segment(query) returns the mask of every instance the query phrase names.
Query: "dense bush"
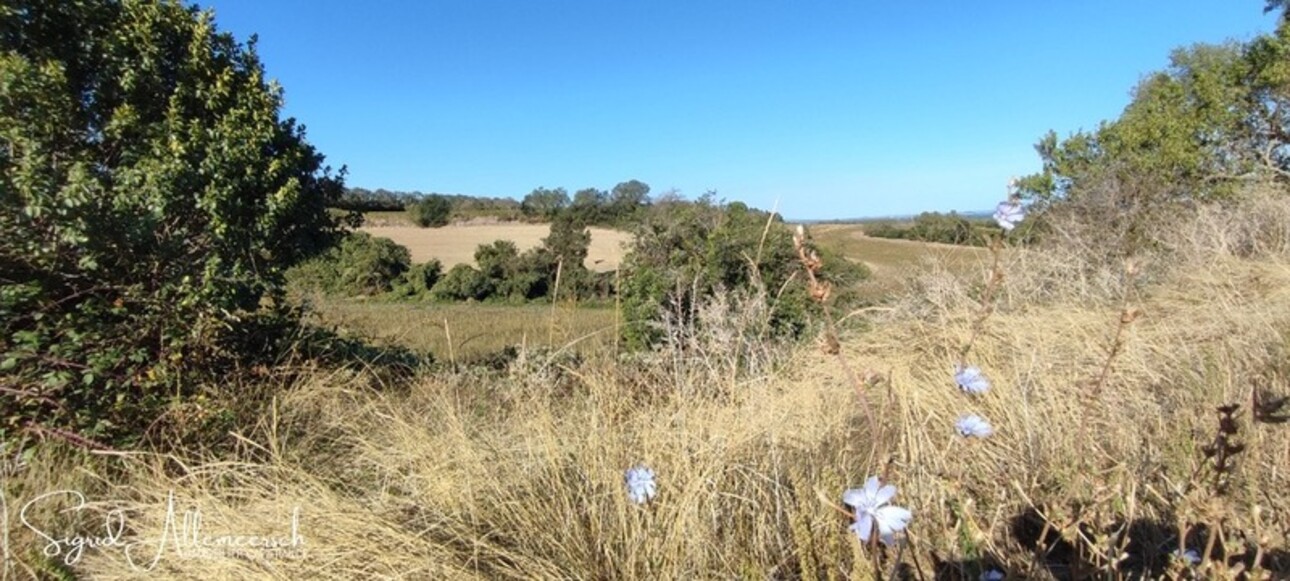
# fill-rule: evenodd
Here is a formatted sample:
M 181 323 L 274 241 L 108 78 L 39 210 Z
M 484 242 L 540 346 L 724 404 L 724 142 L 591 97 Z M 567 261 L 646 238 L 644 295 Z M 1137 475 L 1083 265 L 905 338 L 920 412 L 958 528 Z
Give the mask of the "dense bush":
M 431 294 L 433 298 L 440 300 L 456 301 L 473 300 L 483 300 L 489 296 L 493 290 L 492 284 L 487 276 L 477 269 L 467 264 L 458 264 L 449 270 L 438 282 L 433 288 Z
M 410 254 L 407 249 L 386 238 L 375 237 L 365 232 L 355 232 L 346 236 L 336 248 L 289 271 L 288 278 L 292 288 L 299 290 L 318 290 L 338 296 L 371 296 L 391 291 L 398 285 L 408 285 L 405 275 L 412 268 Z M 422 272 L 423 277 L 428 273 Z
M 342 195 L 342 179 L 331 176 L 295 121 L 280 119 L 281 91 L 268 82 L 253 44 L 245 47 L 215 27 L 211 15 L 172 1 L 85 0 L 77 2 L 12 0 L 0 8 L 0 276 L 0 367 L 7 390 L 0 406 L 0 436 L 24 429 L 58 428 L 109 439 L 135 433 L 154 419 L 162 406 L 196 391 L 197 379 L 270 353 L 256 352 L 277 345 L 267 330 L 291 328 L 292 317 L 282 307 L 282 270 L 333 245 L 342 225 L 325 209 Z
M 663 339 L 664 319 L 673 329 L 695 323 L 697 312 L 706 297 L 727 293 L 760 295 L 767 305 L 767 333 L 773 338 L 797 337 L 807 326 L 812 307 L 800 278 L 794 274 L 800 267 L 789 230 L 777 217 L 739 203 L 718 204 L 709 195 L 695 202 L 675 201 L 654 205 L 638 230 L 625 262 L 621 293 L 626 324 L 623 333 L 630 348 L 645 348 Z M 827 255 L 825 272 L 841 289 L 868 275 L 864 268 Z
M 429 298 L 431 290 L 443 276 L 442 265 L 437 259 L 424 263 L 414 265 L 404 273 L 401 279 L 395 283 L 394 291 L 397 296 L 402 297 Z

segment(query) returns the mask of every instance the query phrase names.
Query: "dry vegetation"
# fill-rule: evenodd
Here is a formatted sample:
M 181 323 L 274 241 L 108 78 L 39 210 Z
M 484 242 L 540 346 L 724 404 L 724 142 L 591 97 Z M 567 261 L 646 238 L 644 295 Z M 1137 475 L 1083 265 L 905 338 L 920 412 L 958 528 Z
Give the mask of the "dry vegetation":
M 409 249 L 414 263 L 422 263 L 437 258 L 446 270 L 457 264 L 474 264 L 474 254 L 479 246 L 499 240 L 509 240 L 515 243 L 521 252 L 540 245 L 542 240 L 549 235 L 550 225 L 542 224 L 509 223 L 483 224 L 461 223 L 438 228 L 421 228 L 409 225 L 369 226 L 361 229 L 375 236 L 387 238 Z M 591 270 L 603 272 L 611 271 L 618 267 L 624 253 L 624 244 L 630 240 L 630 235 L 621 231 L 590 227 L 592 238 L 585 264 Z
M 872 299 L 884 298 L 904 292 L 910 268 L 933 265 L 959 270 L 973 266 L 985 259 L 986 250 L 982 248 L 906 240 L 877 238 L 865 236 L 863 224 L 822 224 L 811 228 L 813 235 L 820 245 L 835 249 L 848 259 L 863 262 L 874 275 L 862 290 L 864 297 Z
M 992 565 L 1014 578 L 1107 578 L 1142 576 L 1223 577 L 1258 560 L 1273 579 L 1289 576 L 1290 426 L 1251 421 L 1253 388 L 1290 394 L 1290 206 L 1284 195 L 1255 197 L 1234 209 L 1194 212 L 1158 231 L 1156 249 L 1137 258 L 1129 277 L 1122 262 L 1104 260 L 1096 239 L 1069 240 L 1058 249 L 1008 252 L 997 305 L 967 356 L 994 382 L 992 391 L 970 398 L 955 387 L 952 372 L 979 316 L 990 256 L 948 269 L 942 254 L 910 273 L 904 293 L 865 331 L 843 336 L 842 349 L 858 371 L 871 371 L 866 393 L 877 421 L 871 428 L 841 367 L 811 344 L 786 355 L 776 370 L 736 375 L 668 373 L 695 364 L 676 353 L 567 367 L 534 357 L 500 374 L 427 375 L 394 390 L 361 373 L 318 373 L 286 389 L 259 422 L 236 435 L 243 449 L 239 462 L 142 455 L 91 458 L 47 451 L 13 479 L 6 491 L 11 506 L 38 491 L 75 488 L 97 501 L 76 517 L 37 510 L 30 520 L 91 529 L 111 507 L 129 505 L 130 538 L 157 539 L 170 490 L 183 509 L 201 509 L 203 534 L 288 534 L 292 510 L 298 506 L 305 550 L 294 558 L 186 558 L 166 550 L 152 575 L 209 579 L 281 579 L 852 578 L 886 577 L 893 569 L 910 578 L 974 579 Z M 870 474 L 900 486 L 895 502 L 914 511 L 906 549 L 872 549 L 858 544 L 838 506 L 844 489 L 860 486 Z M 1218 405 L 1238 403 L 1236 439 L 1244 446 L 1220 476 L 1229 485 L 1219 494 L 1203 447 L 1216 437 Z M 87 549 L 76 570 L 95 578 L 138 578 L 121 549 Z M 643 507 L 629 503 L 623 488 L 623 470 L 641 462 L 658 472 L 659 497 Z M 39 542 L 10 515 L 9 524 L 19 571 L 39 567 Z M 964 440 L 954 432 L 953 419 L 968 410 L 986 416 L 998 432 L 986 440 Z M 1192 572 L 1166 555 L 1182 545 L 1216 559 Z M 1105 381 L 1097 384 L 1117 332 L 1123 338 Z M 718 370 L 729 367 L 716 348 L 703 364 Z

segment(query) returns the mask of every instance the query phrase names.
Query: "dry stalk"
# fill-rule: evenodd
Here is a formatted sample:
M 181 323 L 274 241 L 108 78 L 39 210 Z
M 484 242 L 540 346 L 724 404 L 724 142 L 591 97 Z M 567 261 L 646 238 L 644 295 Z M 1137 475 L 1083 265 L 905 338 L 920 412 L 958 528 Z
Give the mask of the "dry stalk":
M 1123 349 L 1125 331 L 1141 314 L 1140 310 L 1132 306 L 1131 301 L 1132 288 L 1138 272 L 1138 265 L 1131 259 L 1127 259 L 1124 264 L 1125 284 L 1117 326 L 1105 360 L 1091 390 L 1094 397 L 1098 397 L 1108 381 L 1113 364 Z
M 977 338 L 984 328 L 984 324 L 994 312 L 994 296 L 1004 280 L 1004 275 L 1001 258 L 1003 241 L 1002 237 L 993 237 L 989 246 L 992 256 L 992 263 L 988 279 L 979 304 L 980 308 L 972 323 L 968 340 L 964 344 L 959 353 L 959 367 L 967 367 L 966 359 Z
M 873 437 L 877 437 L 877 424 L 865 391 L 865 384 L 861 382 L 842 350 L 835 323 L 828 300 L 831 295 L 831 284 L 821 280 L 818 275 L 822 269 L 822 261 L 816 251 L 808 248 L 806 241 L 806 232 L 804 227 L 799 225 L 794 235 L 794 246 L 807 277 L 808 288 L 811 296 L 821 307 L 825 323 L 824 344 L 822 348 L 825 353 L 832 355 L 836 358 L 854 389 L 861 406 L 864 410 Z

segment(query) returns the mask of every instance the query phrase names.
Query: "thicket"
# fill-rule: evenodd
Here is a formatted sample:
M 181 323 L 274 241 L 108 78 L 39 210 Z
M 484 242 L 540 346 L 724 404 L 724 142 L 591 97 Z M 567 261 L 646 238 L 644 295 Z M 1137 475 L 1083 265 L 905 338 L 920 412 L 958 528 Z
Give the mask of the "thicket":
M 437 279 L 438 275 L 424 267 L 413 274 L 410 253 L 408 249 L 386 238 L 375 237 L 365 232 L 354 232 L 349 234 L 333 249 L 288 271 L 287 278 L 292 288 L 305 289 L 316 289 L 327 293 L 346 296 L 373 296 L 393 291 L 397 287 L 408 288 L 432 278 Z
M 813 307 L 806 287 L 795 273 L 798 268 L 791 232 L 777 215 L 750 208 L 739 202 L 717 202 L 711 193 L 693 202 L 671 200 L 653 205 L 634 232 L 634 243 L 624 261 L 621 292 L 625 323 L 623 334 L 629 348 L 646 349 L 666 338 L 667 328 L 684 329 L 699 323 L 699 311 L 708 298 L 729 295 L 756 295 L 768 308 L 762 340 L 796 338 L 809 326 Z M 826 253 L 827 272 L 837 288 L 848 288 L 869 275 L 864 267 Z M 853 302 L 855 297 L 843 295 L 834 298 L 842 304 Z
M 72 2 L 13 0 L 0 5 L 0 354 L 0 437 L 9 438 L 20 432 L 109 439 L 136 439 L 169 406 L 195 397 L 203 380 L 277 356 L 298 324 L 283 300 L 283 270 L 332 246 L 350 216 L 328 214 L 343 192 L 342 176 L 332 174 L 293 119 L 281 120 L 282 90 L 267 81 L 253 41 L 245 46 L 218 30 L 211 15 L 172 0 L 87 0 Z

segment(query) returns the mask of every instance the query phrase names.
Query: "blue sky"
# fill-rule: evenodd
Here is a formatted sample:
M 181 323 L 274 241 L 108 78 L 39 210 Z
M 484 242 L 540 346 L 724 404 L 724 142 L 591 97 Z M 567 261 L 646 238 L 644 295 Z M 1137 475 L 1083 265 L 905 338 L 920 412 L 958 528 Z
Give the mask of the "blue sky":
M 244 40 L 256 32 L 267 73 L 285 87 L 286 113 L 307 125 L 310 139 L 334 166 L 348 165 L 350 186 L 521 198 L 537 186 L 608 189 L 618 182 L 639 178 L 659 193 L 674 189 L 691 198 L 713 189 L 723 198 L 779 211 L 790 219 L 823 219 L 989 209 L 1003 194 L 1008 177 L 1038 170 L 1033 144 L 1050 128 L 1062 135 L 1117 117 L 1141 75 L 1165 67 L 1173 47 L 1244 39 L 1273 30 L 1276 16 L 1262 14 L 1262 0 L 919 1 L 786 1 L 464 0 L 460 1 L 206 0 L 201 5 L 215 10 L 217 25 Z

